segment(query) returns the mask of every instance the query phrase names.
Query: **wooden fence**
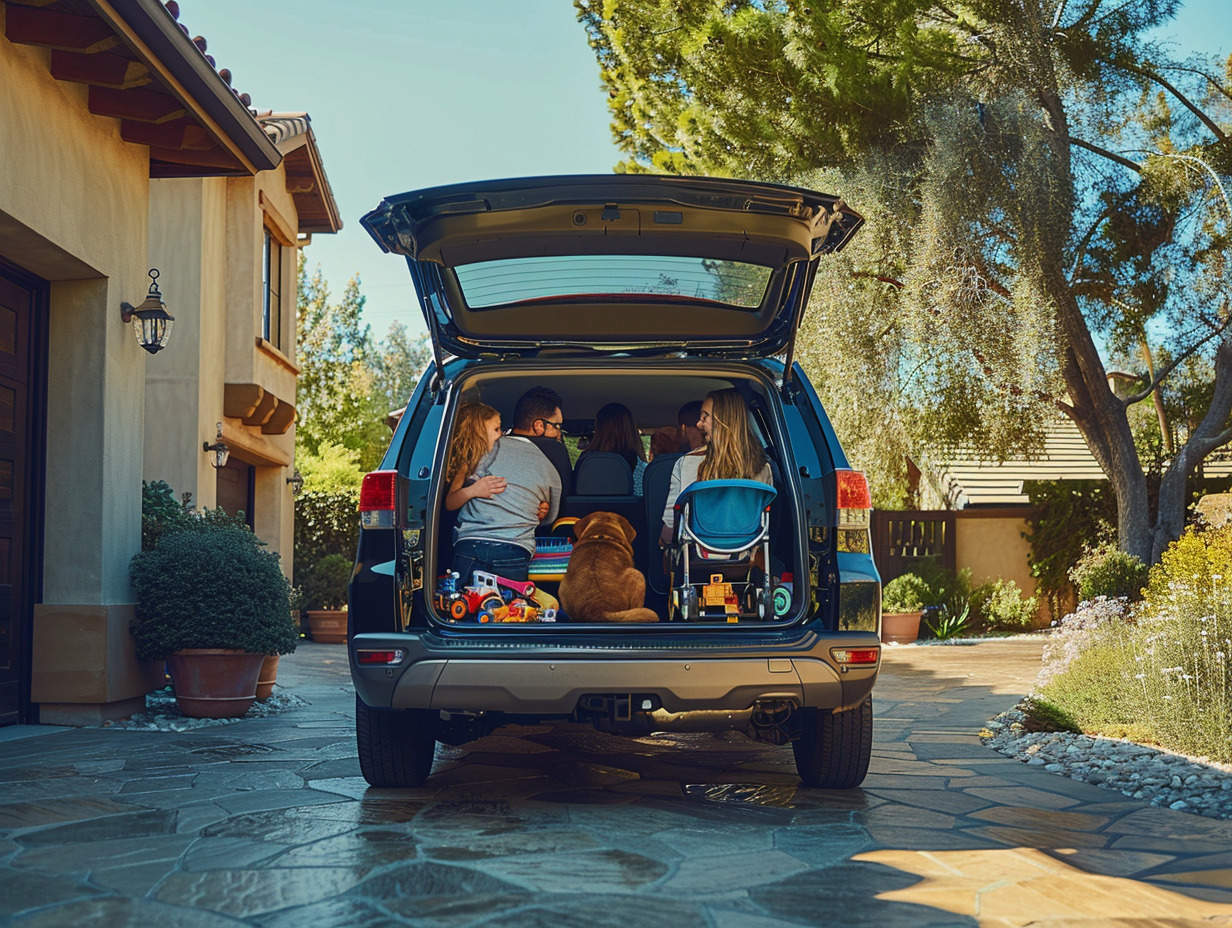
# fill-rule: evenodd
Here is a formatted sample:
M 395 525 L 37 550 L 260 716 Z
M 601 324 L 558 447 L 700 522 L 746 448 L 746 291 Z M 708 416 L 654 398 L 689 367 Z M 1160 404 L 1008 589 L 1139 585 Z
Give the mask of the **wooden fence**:
M 954 511 L 873 511 L 871 529 L 873 555 L 883 582 L 887 582 L 909 571 L 921 560 L 928 559 L 949 571 L 956 570 L 956 517 Z

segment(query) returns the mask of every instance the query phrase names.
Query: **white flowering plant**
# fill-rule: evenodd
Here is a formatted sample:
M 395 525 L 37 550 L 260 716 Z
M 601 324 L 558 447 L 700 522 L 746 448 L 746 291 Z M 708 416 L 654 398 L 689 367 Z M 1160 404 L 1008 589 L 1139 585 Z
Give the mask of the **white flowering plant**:
M 1062 620 L 1047 648 L 1035 699 L 1074 720 L 1083 731 L 1162 745 L 1176 751 L 1232 763 L 1232 527 L 1188 532 L 1170 546 L 1150 572 L 1141 603 L 1131 606 L 1123 599 L 1098 598 L 1082 604 L 1076 612 Z

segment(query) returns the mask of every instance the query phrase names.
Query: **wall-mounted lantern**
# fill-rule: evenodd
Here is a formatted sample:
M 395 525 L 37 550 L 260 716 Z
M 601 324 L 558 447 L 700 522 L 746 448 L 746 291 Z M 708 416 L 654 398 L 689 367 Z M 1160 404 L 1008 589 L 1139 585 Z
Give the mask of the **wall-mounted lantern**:
M 217 425 L 217 435 L 214 443 L 204 442 L 203 449 L 207 454 L 213 467 L 217 469 L 225 466 L 229 457 L 230 450 L 228 445 L 224 442 L 221 427 L 221 421 Z
M 125 324 L 132 322 L 134 335 L 139 344 L 152 355 L 166 346 L 175 318 L 168 314 L 156 281 L 160 273 L 155 267 L 148 271 L 151 281 L 150 288 L 144 301 L 137 308 L 126 302 L 121 302 L 121 317 Z

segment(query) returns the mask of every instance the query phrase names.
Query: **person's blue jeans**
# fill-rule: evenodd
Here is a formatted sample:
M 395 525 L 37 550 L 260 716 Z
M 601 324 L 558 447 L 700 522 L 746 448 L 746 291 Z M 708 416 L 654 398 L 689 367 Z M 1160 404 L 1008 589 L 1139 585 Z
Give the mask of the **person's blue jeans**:
M 524 582 L 528 579 L 531 552 L 518 545 L 500 542 L 480 540 L 463 540 L 455 543 L 451 568 L 459 574 L 459 586 L 470 586 L 473 581 L 473 570 L 484 571 L 509 580 Z

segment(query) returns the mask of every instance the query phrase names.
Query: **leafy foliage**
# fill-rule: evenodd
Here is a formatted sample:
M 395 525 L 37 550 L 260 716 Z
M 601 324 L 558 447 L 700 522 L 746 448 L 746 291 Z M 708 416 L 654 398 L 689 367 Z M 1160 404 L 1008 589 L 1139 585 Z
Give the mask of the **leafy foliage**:
M 326 555 L 315 562 L 305 578 L 303 589 L 303 599 L 308 609 L 346 609 L 348 602 L 348 585 L 351 576 L 353 561 L 344 555 L 336 553 Z
M 177 500 L 171 487 L 164 481 L 142 482 L 142 551 L 152 549 L 160 537 L 167 531 L 181 527 L 191 516 L 190 495 L 186 494 L 182 500 Z
M 986 629 L 997 631 L 1025 631 L 1034 628 L 1038 610 L 1038 602 L 1036 596 L 1025 596 L 1014 580 L 997 579 L 978 588 L 972 595 L 972 601 L 981 622 Z
M 359 529 L 358 508 L 359 490 L 351 486 L 331 490 L 304 490 L 296 499 L 295 546 L 295 583 L 304 591 L 304 609 L 326 608 L 312 590 L 318 563 L 329 557 L 341 557 L 350 566 L 358 546 Z M 345 604 L 345 587 L 341 599 Z
M 331 302 L 329 288 L 319 268 L 310 276 L 302 257 L 298 274 L 297 335 L 297 360 L 301 368 L 297 389 L 298 415 L 296 448 L 309 455 L 320 455 L 327 445 L 340 446 L 357 453 L 361 473 L 376 468 L 390 440 L 385 418 L 390 411 L 405 404 L 431 354 L 425 337 L 414 341 L 400 323 L 392 327 L 386 341 L 377 343 L 362 318 L 365 301 L 357 276 L 347 282 L 341 301 Z
M 1086 550 L 1071 571 L 1071 578 L 1077 588 L 1081 600 L 1088 600 L 1103 596 L 1111 598 L 1125 597 L 1131 600 L 1138 600 L 1147 577 L 1147 569 L 1139 559 L 1107 543 Z
M 939 640 L 946 640 L 960 637 L 970 630 L 970 604 L 967 604 L 960 613 L 952 613 L 944 610 L 934 619 L 925 620 L 926 625 L 933 637 Z
M 1025 536 L 1031 546 L 1031 571 L 1037 582 L 1037 591 L 1047 599 L 1053 616 L 1064 614 L 1063 603 L 1070 603 L 1068 592 L 1070 587 L 1069 572 L 1088 547 L 1093 547 L 1114 537 L 1115 499 L 1106 482 L 1066 480 L 1062 481 L 1028 481 L 1023 485 L 1032 507 Z
M 288 653 L 294 650 L 300 632 L 291 619 L 290 586 L 280 567 L 278 555 L 265 549 L 248 528 L 234 524 L 220 509 L 221 516 L 188 519 L 178 528 L 164 532 L 151 548 L 135 555 L 130 565 L 130 576 L 137 595 L 136 617 L 131 626 L 140 659 L 158 659 L 184 648 L 230 648 L 256 653 Z
M 889 581 L 883 588 L 882 601 L 882 611 L 888 613 L 913 612 L 921 610 L 925 605 L 930 604 L 931 590 L 922 578 L 913 573 L 906 573 Z
M 1228 762 L 1232 755 L 1232 593 L 1224 578 L 1232 575 L 1232 528 L 1200 532 L 1189 531 L 1168 548 L 1150 572 L 1143 600 L 1131 608 L 1122 600 L 1095 599 L 1062 620 L 1057 638 L 1047 647 L 1037 695 L 1051 703 L 1085 732 L 1159 744 L 1172 750 Z
M 878 505 L 900 503 L 908 492 L 903 450 L 943 457 L 948 448 L 975 448 L 993 458 L 1039 450 L 1045 425 L 1060 412 L 1076 422 L 1114 488 L 1118 544 L 1149 564 L 1183 528 L 1185 477 L 1202 458 L 1231 438 L 1232 389 L 1190 390 L 1184 383 L 1224 383 L 1232 374 L 1227 177 L 1232 160 L 1232 101 L 1227 74 L 1212 61 L 1194 60 L 1182 68 L 1146 37 L 1175 13 L 1179 0 L 1145 0 L 1112 6 L 1099 1 L 943 4 L 932 0 L 844 0 L 813 4 L 702 0 L 574 0 L 609 92 L 614 137 L 628 156 L 618 170 L 751 177 L 840 190 L 869 223 L 845 254 L 824 263 L 800 339 L 800 358 L 817 382 L 853 461 L 871 472 Z M 1150 490 L 1135 428 L 1150 430 L 1151 415 L 1130 409 L 1159 393 L 1158 491 Z M 1104 357 L 1124 360 L 1137 392 L 1125 400 L 1109 391 Z M 1189 415 L 1172 413 L 1184 393 Z

